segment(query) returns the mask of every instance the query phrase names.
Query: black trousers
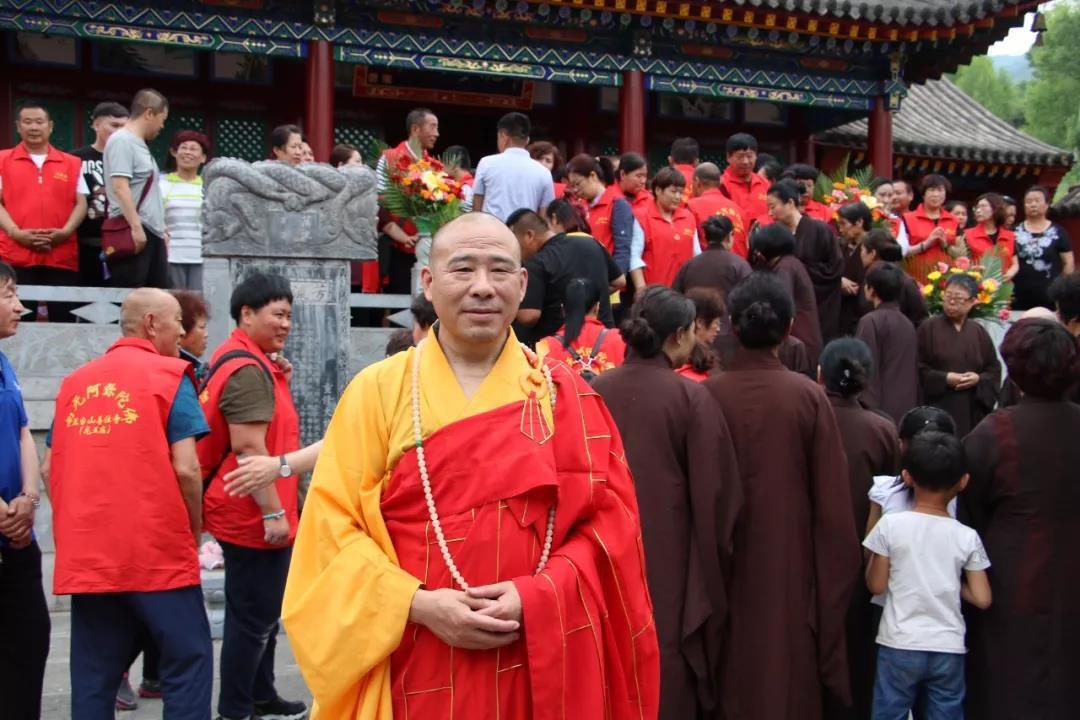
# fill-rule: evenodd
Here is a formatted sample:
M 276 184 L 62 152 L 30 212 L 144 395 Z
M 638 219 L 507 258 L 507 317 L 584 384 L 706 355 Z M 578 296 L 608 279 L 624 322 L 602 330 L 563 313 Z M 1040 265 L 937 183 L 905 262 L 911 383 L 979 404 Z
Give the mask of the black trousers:
M 104 275 L 104 264 L 100 257 L 101 253 L 100 240 L 97 247 L 81 243 L 81 239 L 78 247 L 79 255 L 79 278 L 81 286 L 94 287 L 106 287 L 108 283 Z
M 36 266 L 15 268 L 18 285 L 61 286 L 79 286 L 79 275 L 77 271 L 63 269 L 40 265 Z M 25 318 L 29 321 L 35 320 L 39 305 L 46 305 L 48 310 L 48 320 L 56 322 L 75 322 L 76 318 L 70 311 L 78 307 L 83 303 L 58 302 L 42 303 L 34 301 L 24 301 L 24 306 L 32 313 Z
M 168 267 L 167 250 L 163 238 L 144 228 L 148 242 L 141 252 L 133 256 L 119 259 L 109 259 L 108 264 L 111 285 L 115 287 L 125 287 L 129 288 L 148 287 L 168 289 L 170 285 Z
M 226 572 L 225 579 L 226 608 L 220 659 L 220 691 L 217 710 L 222 717 L 243 718 L 253 714 L 254 703 L 272 700 L 278 695 L 274 685 L 274 661 L 282 602 L 291 554 L 291 547 L 276 549 L 254 549 L 219 541 L 223 551 Z
M 34 541 L 27 548 L 16 550 L 6 547 L 0 548 L 0 649 L 0 716 L 6 720 L 39 720 L 44 676 L 50 641 L 50 619 L 42 584 L 41 551 Z
M 161 653 L 160 670 L 164 708 L 163 717 L 169 720 L 209 720 L 213 677 L 213 651 L 201 587 L 196 585 L 164 591 L 78 594 L 72 596 L 72 629 L 70 663 L 73 720 L 110 720 L 114 719 L 117 688 L 136 651 L 141 632 L 148 631 Z

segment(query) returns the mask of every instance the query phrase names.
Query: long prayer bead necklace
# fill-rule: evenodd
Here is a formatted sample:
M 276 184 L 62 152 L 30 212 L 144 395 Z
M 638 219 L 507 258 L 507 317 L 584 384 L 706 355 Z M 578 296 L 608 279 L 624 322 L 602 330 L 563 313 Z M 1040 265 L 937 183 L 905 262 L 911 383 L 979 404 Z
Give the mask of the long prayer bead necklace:
M 412 366 L 411 401 L 412 416 L 418 468 L 421 478 L 423 490 L 431 522 L 441 554 L 453 580 L 466 592 L 469 586 L 459 571 L 450 553 L 441 525 L 432 492 L 423 443 L 420 410 L 420 361 L 421 351 L 426 340 L 422 340 L 415 348 Z M 547 564 L 552 546 L 556 511 L 555 505 L 549 509 L 544 543 L 538 565 L 534 574 L 539 574 Z M 554 411 L 556 400 L 555 388 L 550 369 L 545 365 L 541 366 L 548 388 L 552 411 Z

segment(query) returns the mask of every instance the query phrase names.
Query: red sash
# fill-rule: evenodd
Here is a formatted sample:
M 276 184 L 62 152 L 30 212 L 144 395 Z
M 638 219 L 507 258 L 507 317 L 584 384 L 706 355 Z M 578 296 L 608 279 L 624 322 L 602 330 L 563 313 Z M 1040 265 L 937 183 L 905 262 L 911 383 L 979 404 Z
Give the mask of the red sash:
M 622 455 L 614 430 L 595 395 L 566 369 L 553 369 L 559 393 L 554 422 L 560 433 L 542 445 L 521 433 L 522 401 L 448 425 L 424 440 L 425 455 L 444 534 L 459 571 L 472 586 L 514 579 L 522 598 L 524 629 L 522 640 L 494 652 L 452 649 L 424 628 L 410 623 L 390 661 L 394 717 L 630 718 L 655 716 L 659 686 L 656 638 L 642 572 L 639 525 L 624 506 L 617 506 L 604 482 L 622 483 L 634 499 L 625 466 L 608 462 L 615 451 Z M 380 505 L 402 568 L 421 579 L 428 590 L 453 586 L 431 527 L 413 449 L 397 463 Z M 541 553 L 549 508 L 558 497 L 553 554 L 543 574 L 533 577 Z

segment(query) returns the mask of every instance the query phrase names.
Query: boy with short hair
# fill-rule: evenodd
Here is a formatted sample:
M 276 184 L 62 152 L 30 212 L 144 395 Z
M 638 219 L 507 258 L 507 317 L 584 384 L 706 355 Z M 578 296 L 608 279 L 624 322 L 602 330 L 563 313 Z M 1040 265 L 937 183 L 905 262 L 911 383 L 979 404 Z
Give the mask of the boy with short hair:
M 950 517 L 946 506 L 968 483 L 966 452 L 959 440 L 952 435 L 928 431 L 911 438 L 902 463 L 904 481 L 914 487 L 915 503 L 913 510 L 885 515 L 863 542 L 871 554 L 866 573 L 867 586 L 873 594 L 886 593 L 886 603 L 877 638 L 879 647 L 873 703 L 873 720 L 905 720 L 920 696 L 927 717 L 963 720 L 965 628 L 960 606 L 960 598 L 984 610 L 991 604 L 991 592 L 985 569 L 991 566 L 978 533 Z

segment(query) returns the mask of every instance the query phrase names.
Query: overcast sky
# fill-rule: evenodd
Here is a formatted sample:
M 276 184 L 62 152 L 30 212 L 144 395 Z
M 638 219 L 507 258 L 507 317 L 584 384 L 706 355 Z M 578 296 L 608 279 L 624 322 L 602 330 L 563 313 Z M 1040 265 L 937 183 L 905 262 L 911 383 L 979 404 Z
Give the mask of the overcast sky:
M 1035 41 L 1037 35 L 1029 30 L 1034 20 L 1035 13 L 1030 12 L 1025 15 L 1024 27 L 1013 28 L 1005 38 L 990 47 L 988 55 L 1023 55 L 1031 48 Z M 1066 1 L 1068 0 L 1051 0 L 1040 5 L 1040 10 L 1046 11 L 1058 2 Z

